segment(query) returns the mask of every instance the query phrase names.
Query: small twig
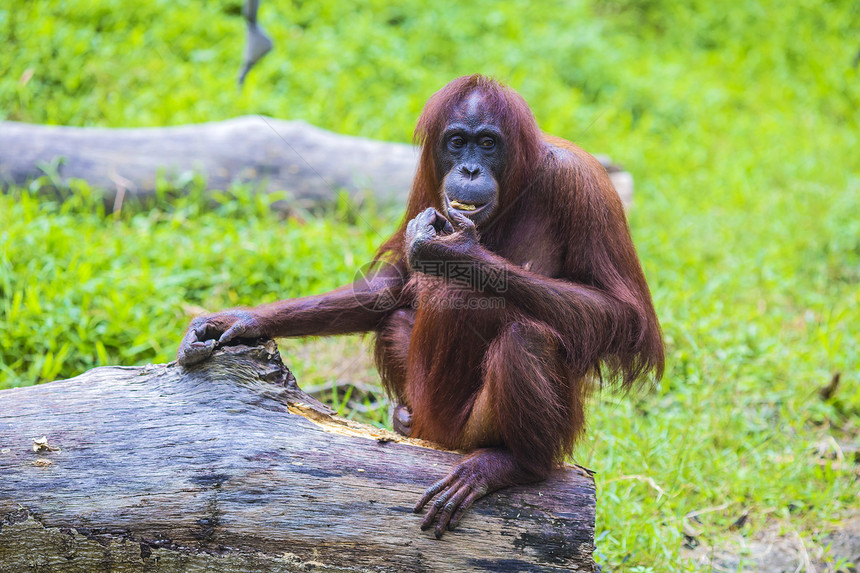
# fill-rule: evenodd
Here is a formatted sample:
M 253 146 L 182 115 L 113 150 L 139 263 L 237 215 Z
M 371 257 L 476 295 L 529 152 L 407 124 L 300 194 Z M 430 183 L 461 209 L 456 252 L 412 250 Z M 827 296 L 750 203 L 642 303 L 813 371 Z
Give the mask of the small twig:
M 702 535 L 702 530 L 692 526 L 689 520 L 700 515 L 724 510 L 729 508 L 733 504 L 728 503 L 717 506 L 714 506 L 688 512 L 682 519 L 682 528 L 686 534 L 692 537 L 698 537 Z
M 658 492 L 657 500 L 661 499 L 665 492 L 655 481 L 653 478 L 641 475 L 625 475 L 627 476 L 622 476 L 608 480 L 604 483 L 609 483 L 617 481 L 630 480 L 634 480 L 647 483 L 651 488 Z
M 795 570 L 795 573 L 799 573 L 804 570 L 808 573 L 816 573 L 816 569 L 812 564 L 809 554 L 801 537 L 795 527 L 788 522 L 788 526 L 796 540 L 800 549 L 799 553 L 801 558 L 801 562 Z
M 121 176 L 115 171 L 110 171 L 109 176 L 116 186 L 117 190 L 117 194 L 114 201 L 112 213 L 118 215 L 121 211 L 125 196 L 127 191 L 131 190 L 136 188 L 133 182 L 126 178 Z
M 733 505 L 730 503 L 726 503 L 718 506 L 709 507 L 698 510 L 693 511 L 686 514 L 684 518 L 689 518 L 696 517 L 703 514 L 710 513 L 727 509 Z

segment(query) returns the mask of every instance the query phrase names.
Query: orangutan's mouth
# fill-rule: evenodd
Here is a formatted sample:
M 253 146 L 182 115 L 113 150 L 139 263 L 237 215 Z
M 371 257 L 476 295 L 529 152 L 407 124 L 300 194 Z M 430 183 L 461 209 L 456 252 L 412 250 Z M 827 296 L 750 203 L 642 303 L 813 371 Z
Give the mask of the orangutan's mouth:
M 461 202 L 457 200 L 448 200 L 451 207 L 459 211 L 473 213 L 480 210 L 485 205 L 479 205 L 468 203 Z

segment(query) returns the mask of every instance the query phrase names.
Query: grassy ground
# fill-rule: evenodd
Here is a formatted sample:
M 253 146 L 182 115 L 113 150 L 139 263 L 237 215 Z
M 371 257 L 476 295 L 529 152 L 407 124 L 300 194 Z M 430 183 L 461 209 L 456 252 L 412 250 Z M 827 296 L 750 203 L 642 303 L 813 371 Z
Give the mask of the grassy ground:
M 142 126 L 212 120 L 256 112 L 301 119 L 336 131 L 406 141 L 425 98 L 453 76 L 479 71 L 510 82 L 532 104 L 541 127 L 596 152 L 608 152 L 637 177 L 637 195 L 631 225 L 663 325 L 669 353 L 667 376 L 651 394 L 629 397 L 602 394 L 591 411 L 590 430 L 574 459 L 598 471 L 598 554 L 607 571 L 675 571 L 700 569 L 687 547 L 717 549 L 744 543 L 774 528 L 811 559 L 827 561 L 827 534 L 859 509 L 857 447 L 860 430 L 860 110 L 860 72 L 853 66 L 860 15 L 856 2 L 675 3 L 665 0 L 553 3 L 398 2 L 285 2 L 264 4 L 260 14 L 277 48 L 255 69 L 242 93 L 233 86 L 243 41 L 238 1 L 181 3 L 71 0 L 0 4 L 0 118 L 75 125 Z M 0 197 L 0 389 L 71 376 L 98 364 L 170 360 L 190 314 L 200 307 L 212 310 L 322 291 L 348 281 L 396 221 L 397 214 L 341 206 L 322 219 L 305 215 L 279 220 L 244 189 L 225 194 L 220 208 L 205 210 L 199 196 L 125 211 L 118 217 L 100 215 L 90 189 L 80 183 L 74 200 L 59 205 L 22 190 Z M 358 337 L 329 341 L 289 341 L 284 355 L 304 386 L 331 387 L 331 399 L 364 419 L 384 421 L 374 374 Z M 818 395 L 838 371 L 841 385 L 828 400 Z

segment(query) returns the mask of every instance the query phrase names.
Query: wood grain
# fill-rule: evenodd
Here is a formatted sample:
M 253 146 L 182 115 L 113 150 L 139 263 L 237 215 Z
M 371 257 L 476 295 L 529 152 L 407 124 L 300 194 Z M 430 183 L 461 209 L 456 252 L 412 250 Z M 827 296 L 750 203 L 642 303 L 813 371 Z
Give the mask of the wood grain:
M 422 532 L 412 506 L 429 484 L 443 476 L 460 457 L 457 453 L 437 450 L 381 430 L 331 416 L 327 407 L 302 393 L 270 340 L 259 345 L 228 347 L 189 371 L 174 364 L 97 368 L 70 380 L 0 392 L 0 571 L 159 571 L 593 571 L 594 485 L 589 473 L 572 465 L 558 470 L 543 484 L 506 489 L 479 501 L 458 529 L 437 541 L 431 531 Z

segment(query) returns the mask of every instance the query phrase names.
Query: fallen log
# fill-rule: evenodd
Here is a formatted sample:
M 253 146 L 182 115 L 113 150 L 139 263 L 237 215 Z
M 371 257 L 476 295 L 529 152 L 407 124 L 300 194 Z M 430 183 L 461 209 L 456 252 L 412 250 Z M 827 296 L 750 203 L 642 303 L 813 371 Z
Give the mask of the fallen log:
M 479 500 L 457 529 L 438 540 L 418 528 L 421 518 L 410 510 L 426 487 L 446 473 L 460 455 L 332 415 L 329 408 L 300 391 L 271 340 L 256 346 L 226 347 L 202 364 L 183 371 L 177 364 L 96 368 L 73 379 L 0 392 L 0 571 L 79 572 L 280 571 L 441 571 L 593 571 L 595 496 L 593 478 L 583 469 L 566 465 L 541 484 L 506 489 Z
M 378 203 L 405 202 L 417 164 L 418 153 L 412 145 L 384 142 L 337 134 L 297 121 L 286 121 L 255 115 L 216 122 L 170 127 L 123 129 L 50 126 L 0 121 L 0 186 L 24 185 L 56 168 L 54 184 L 65 185 L 71 179 L 83 179 L 93 187 L 104 191 L 107 205 L 121 206 L 125 197 L 145 198 L 154 195 L 159 175 L 169 182 L 186 180 L 191 173 L 202 174 L 208 189 L 227 189 L 234 184 L 251 184 L 266 191 L 287 191 L 292 197 L 276 204 L 276 208 L 312 207 L 329 202 L 341 191 L 346 191 L 355 202 L 372 195 Z M 633 182 L 631 175 L 599 156 L 626 206 L 632 202 Z

